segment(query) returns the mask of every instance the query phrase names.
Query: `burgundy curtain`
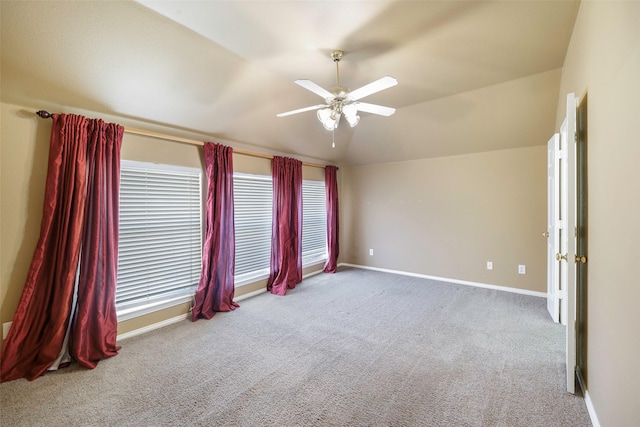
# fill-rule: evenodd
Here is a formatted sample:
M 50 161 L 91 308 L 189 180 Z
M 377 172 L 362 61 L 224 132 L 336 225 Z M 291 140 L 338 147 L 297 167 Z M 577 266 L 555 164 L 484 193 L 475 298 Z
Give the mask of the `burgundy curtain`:
M 270 274 L 267 285 L 267 290 L 276 295 L 285 295 L 288 289 L 293 289 L 302 279 L 302 162 L 296 159 L 274 156 L 272 166 L 273 190 L 273 217 Z
M 77 282 L 77 298 L 74 318 L 70 328 L 70 352 L 82 366 L 93 368 L 100 359 L 115 355 L 119 349 L 115 343 L 117 324 L 115 312 L 115 297 L 117 265 L 120 151 L 124 127 L 74 115 L 54 115 L 53 119 L 41 230 L 21 298 L 2 350 L 2 367 L 0 371 L 0 382 L 21 378 L 32 380 L 44 374 L 61 352 L 72 314 L 79 260 L 82 259 Z
M 95 121 L 88 121 L 88 148 L 87 193 L 84 230 L 76 310 L 69 338 L 69 354 L 82 366 L 93 369 L 101 359 L 116 355 L 120 347 L 116 345 L 117 329 L 117 320 L 115 302 L 118 262 L 120 168 L 120 151 L 124 128 L 118 125 Z
M 240 306 L 234 300 L 235 242 L 234 215 L 233 175 L 232 148 L 219 144 L 205 143 L 204 149 L 206 172 L 208 187 L 206 214 L 205 240 L 203 251 L 201 276 L 195 296 L 195 301 L 192 313 L 192 320 L 195 321 L 199 318 L 211 319 L 217 311 L 230 311 Z
M 327 273 L 335 273 L 337 270 L 337 262 L 339 254 L 339 213 L 338 196 L 337 173 L 337 167 L 328 165 L 325 169 L 326 207 L 328 257 L 324 270 Z

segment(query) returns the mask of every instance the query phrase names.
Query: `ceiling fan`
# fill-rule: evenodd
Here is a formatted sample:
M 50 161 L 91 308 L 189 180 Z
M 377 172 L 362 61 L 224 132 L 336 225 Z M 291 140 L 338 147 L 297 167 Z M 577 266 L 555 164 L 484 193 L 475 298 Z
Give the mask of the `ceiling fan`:
M 396 109 L 358 101 L 367 96 L 394 86 L 398 84 L 397 80 L 389 75 L 352 91 L 347 88 L 340 86 L 339 71 L 339 62 L 342 58 L 344 53 L 340 50 L 336 50 L 331 53 L 331 57 L 336 64 L 336 87 L 326 90 L 310 80 L 295 80 L 295 83 L 323 98 L 326 103 L 311 106 L 277 114 L 279 118 L 303 112 L 317 110 L 317 116 L 319 120 L 327 130 L 333 130 L 337 128 L 341 117 L 343 114 L 351 127 L 355 127 L 359 121 L 358 111 L 376 114 L 388 117 L 395 113 Z

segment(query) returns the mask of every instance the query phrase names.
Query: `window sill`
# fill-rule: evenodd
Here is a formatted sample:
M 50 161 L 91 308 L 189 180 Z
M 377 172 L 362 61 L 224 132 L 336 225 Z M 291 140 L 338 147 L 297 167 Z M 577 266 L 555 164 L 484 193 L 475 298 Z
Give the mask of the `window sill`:
M 188 293 L 156 301 L 149 302 L 145 304 L 132 307 L 124 308 L 117 310 L 117 318 L 119 322 L 128 320 L 174 306 L 193 301 L 194 293 Z M 268 279 L 269 273 L 263 273 L 246 277 L 234 283 L 235 288 L 239 288 L 245 286 L 253 284 L 262 280 Z M 306 268 L 325 263 L 327 257 L 305 260 L 302 268 Z
M 320 257 L 303 260 L 303 264 L 302 267 L 305 268 L 321 264 L 325 264 L 328 258 L 326 256 L 322 256 Z
M 270 269 L 268 267 L 257 270 L 255 270 L 242 274 L 234 276 L 234 287 L 237 288 L 247 285 L 249 285 L 262 280 L 268 279 L 270 274 Z
M 150 302 L 146 304 L 128 308 L 121 309 L 117 311 L 117 316 L 118 322 L 129 320 L 141 316 L 160 310 L 192 301 L 194 295 L 193 293 L 189 293 L 166 299 Z

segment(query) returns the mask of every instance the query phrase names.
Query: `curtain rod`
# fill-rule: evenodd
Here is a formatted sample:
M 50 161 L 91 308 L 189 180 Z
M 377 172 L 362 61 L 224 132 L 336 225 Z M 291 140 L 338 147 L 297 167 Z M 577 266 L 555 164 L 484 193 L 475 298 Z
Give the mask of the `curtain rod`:
M 127 133 L 140 135 L 154 138 L 167 140 L 195 145 L 203 146 L 205 142 L 186 138 L 178 137 L 160 133 L 125 127 L 124 130 Z M 268 159 L 273 159 L 273 155 L 266 154 L 248 150 L 236 148 L 232 148 L 235 153 Z M 50 113 L 44 110 L 40 110 L 35 113 L 40 117 L 45 119 L 52 118 L 54 113 Z M 328 165 L 308 162 L 301 162 L 304 166 L 324 168 Z

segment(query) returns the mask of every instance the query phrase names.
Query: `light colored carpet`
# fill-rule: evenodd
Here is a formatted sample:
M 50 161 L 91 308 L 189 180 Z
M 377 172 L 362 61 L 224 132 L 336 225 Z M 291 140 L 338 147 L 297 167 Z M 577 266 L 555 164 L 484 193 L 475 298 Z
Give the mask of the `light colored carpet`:
M 193 323 L 187 320 L 122 342 L 120 355 L 102 362 L 92 372 L 74 366 L 49 374 L 33 382 L 19 380 L 0 385 L 2 408 L 0 418 L 2 426 L 174 426 L 183 425 L 222 426 L 579 426 L 591 426 L 584 400 L 565 393 L 564 328 L 551 322 L 541 298 L 344 267 L 336 275 L 320 274 L 307 279 L 284 297 L 265 294 L 243 301 L 240 309 Z

